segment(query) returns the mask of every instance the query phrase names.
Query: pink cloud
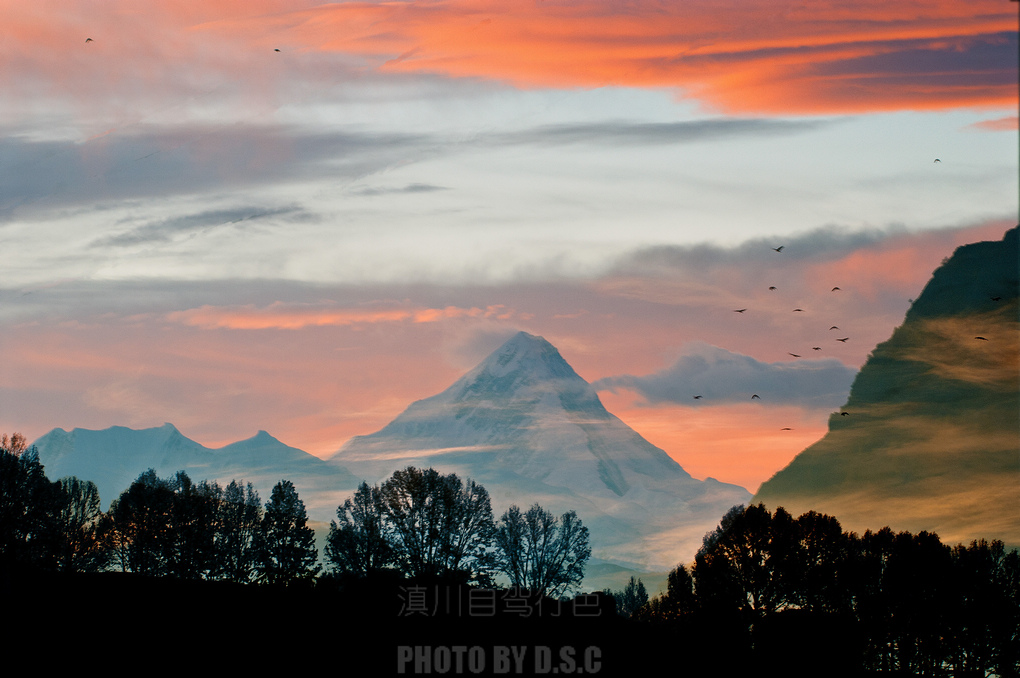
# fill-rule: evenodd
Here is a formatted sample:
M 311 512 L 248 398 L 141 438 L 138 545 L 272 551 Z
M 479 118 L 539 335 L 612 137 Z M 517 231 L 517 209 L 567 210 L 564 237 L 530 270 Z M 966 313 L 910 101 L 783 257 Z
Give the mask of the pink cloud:
M 967 129 L 973 129 L 979 131 L 988 131 L 992 132 L 1001 131 L 1016 131 L 1020 126 L 1020 117 L 1016 116 L 1008 116 L 1000 118 L 981 121 L 967 126 Z
M 169 321 L 206 329 L 244 329 L 248 330 L 277 329 L 295 330 L 310 327 L 358 325 L 401 322 L 428 323 L 457 318 L 485 318 L 510 319 L 514 312 L 499 306 L 462 308 L 451 306 L 440 308 L 346 309 L 314 308 L 287 305 L 278 302 L 261 309 L 252 306 L 228 308 L 209 306 L 169 313 L 166 317 Z
M 853 251 L 835 260 L 825 261 L 808 267 L 804 273 L 805 280 L 818 289 L 829 289 L 827 285 L 839 285 L 844 292 L 851 292 L 873 302 L 880 294 L 894 293 L 916 297 L 944 258 L 950 256 L 955 248 L 968 243 L 984 240 L 1000 240 L 1003 233 L 1015 224 L 1005 221 L 993 221 L 976 227 L 912 234 L 886 239 L 876 246 Z

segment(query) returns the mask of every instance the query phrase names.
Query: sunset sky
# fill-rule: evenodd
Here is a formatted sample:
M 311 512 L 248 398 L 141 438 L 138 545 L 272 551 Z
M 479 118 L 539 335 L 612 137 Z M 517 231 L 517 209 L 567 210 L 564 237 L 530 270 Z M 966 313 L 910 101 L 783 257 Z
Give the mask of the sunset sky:
M 0 0 L 0 248 L 0 430 L 37 438 L 53 428 L 152 427 L 171 421 L 189 438 L 214 447 L 267 431 L 287 444 L 327 457 L 352 436 L 376 431 L 411 403 L 445 388 L 519 329 L 546 337 L 589 382 L 596 382 L 607 408 L 700 478 L 711 476 L 752 490 L 823 434 L 872 348 L 889 337 L 938 264 L 960 244 L 1001 238 L 1018 220 L 1018 3 L 1004 0 L 828 1 L 475 0 L 317 3 L 290 0 L 179 2 Z

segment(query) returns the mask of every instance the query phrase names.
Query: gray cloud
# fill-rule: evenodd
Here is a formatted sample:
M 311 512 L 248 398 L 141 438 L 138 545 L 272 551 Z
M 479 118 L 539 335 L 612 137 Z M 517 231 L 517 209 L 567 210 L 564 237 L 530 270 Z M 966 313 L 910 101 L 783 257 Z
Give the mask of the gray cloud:
M 446 187 L 420 183 L 412 183 L 402 187 L 368 187 L 352 191 L 355 195 L 370 196 L 415 193 L 421 193 L 448 190 Z
M 751 136 L 771 136 L 801 133 L 815 130 L 832 123 L 818 120 L 799 120 L 795 121 L 756 119 L 715 119 L 709 120 L 657 123 L 638 123 L 626 121 L 613 121 L 579 124 L 545 125 L 515 132 L 496 134 L 486 139 L 490 144 L 560 144 L 595 143 L 611 145 L 642 145 L 692 142 Z
M 378 133 L 359 129 L 313 133 L 287 127 L 219 125 L 114 129 L 108 134 L 80 143 L 69 141 L 35 141 L 11 134 L 0 139 L 0 172 L 7 178 L 0 187 L 0 223 L 18 209 L 59 207 L 64 205 L 202 192 L 214 188 L 267 185 L 281 180 L 324 179 L 353 180 L 425 158 L 497 146 L 595 144 L 618 146 L 679 143 L 747 136 L 769 136 L 807 132 L 831 122 L 748 119 L 719 119 L 686 122 L 644 123 L 621 121 L 540 126 L 512 132 L 487 132 L 456 138 L 441 134 Z M 441 190 L 445 187 L 413 182 L 402 188 L 364 188 L 359 194 L 416 193 Z
M 668 245 L 645 248 L 627 254 L 620 259 L 614 273 L 648 272 L 660 269 L 684 269 L 691 270 L 708 269 L 724 264 L 740 264 L 746 261 L 773 264 L 791 260 L 808 261 L 822 261 L 839 258 L 853 251 L 880 246 L 888 240 L 909 233 L 905 227 L 895 225 L 883 228 L 849 230 L 844 227 L 830 225 L 793 236 L 780 236 L 747 240 L 736 246 L 726 247 L 709 244 L 702 244 L 686 246 Z M 771 249 L 783 246 L 781 254 Z
M 621 388 L 636 391 L 650 403 L 669 403 L 703 406 L 719 403 L 750 402 L 753 394 L 759 395 L 761 404 L 791 404 L 837 408 L 846 402 L 856 371 L 834 359 L 768 363 L 701 342 L 690 344 L 687 352 L 670 367 L 648 376 L 625 375 L 605 378 L 592 383 L 597 390 L 615 391 Z M 695 400 L 694 395 L 702 395 L 701 399 Z
M 195 232 L 226 225 L 237 225 L 267 217 L 284 215 L 299 216 L 303 213 L 300 207 L 292 206 L 273 208 L 261 208 L 252 206 L 221 210 L 212 210 L 150 222 L 120 234 L 99 239 L 92 243 L 92 247 L 119 246 L 128 246 L 171 241 L 174 236 Z
M 76 204 L 98 205 L 106 201 L 195 193 L 240 186 L 258 186 L 304 179 L 354 179 L 375 173 L 395 164 L 418 158 L 428 138 L 419 135 L 370 133 L 355 131 L 311 134 L 279 127 L 258 127 L 208 126 L 152 129 L 142 133 L 112 133 L 80 144 L 70 141 L 33 141 L 12 137 L 0 138 L 0 171 L 6 178 L 0 187 L 0 221 L 9 220 L 14 210 L 43 209 Z
M 926 81 L 933 89 L 939 86 L 1002 86 L 1015 87 L 1018 73 L 1016 57 L 1019 40 L 1015 31 L 978 35 L 949 36 L 932 39 L 901 40 L 869 43 L 880 47 L 865 56 L 818 64 L 818 72 L 838 77 L 859 76 L 892 84 L 901 82 L 905 85 L 916 83 L 919 76 L 924 76 Z

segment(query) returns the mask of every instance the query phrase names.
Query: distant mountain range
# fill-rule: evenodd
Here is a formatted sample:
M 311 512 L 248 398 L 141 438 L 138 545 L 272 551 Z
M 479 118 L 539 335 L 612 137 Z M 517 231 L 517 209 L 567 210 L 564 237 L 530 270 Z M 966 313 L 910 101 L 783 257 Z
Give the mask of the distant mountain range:
M 837 516 L 846 528 L 861 531 L 889 525 L 898 530 L 935 531 L 947 543 L 996 538 L 1020 547 L 1020 309 L 1018 305 L 1020 254 L 1019 226 L 1008 231 L 1001 242 L 980 242 L 961 247 L 937 270 L 890 339 L 876 347 L 856 378 L 842 412 L 831 415 L 827 436 L 807 449 L 760 487 L 753 501 L 786 508 L 795 514 L 811 509 Z
M 711 479 L 695 480 L 674 460 L 606 410 L 593 390 L 546 340 L 521 331 L 443 393 L 415 403 L 378 433 L 353 438 L 327 462 L 284 444 L 263 431 L 252 438 L 212 450 L 184 437 L 172 424 L 140 431 L 116 426 L 102 431 L 55 429 L 35 442 L 49 477 L 76 476 L 96 482 L 106 506 L 142 472 L 151 467 L 164 477 L 183 469 L 195 480 L 214 479 L 225 485 L 233 479 L 251 481 L 266 500 L 274 483 L 285 478 L 295 483 L 312 519 L 325 522 L 334 517 L 335 509 L 362 481 L 378 483 L 405 466 L 433 467 L 477 480 L 489 490 L 496 518 L 513 502 L 524 508 L 536 502 L 557 514 L 574 509 L 590 530 L 594 555 L 602 560 L 643 570 L 664 570 L 692 557 L 703 537 L 732 505 L 746 503 L 751 493 L 740 487 Z
M 235 479 L 253 483 L 264 502 L 269 498 L 272 487 L 282 479 L 291 480 L 297 486 L 311 518 L 328 521 L 340 503 L 355 490 L 360 481 L 344 469 L 298 449 L 287 446 L 264 431 L 259 431 L 254 437 L 216 449 L 207 448 L 183 435 L 171 424 L 139 431 L 119 426 L 97 431 L 77 428 L 69 432 L 57 427 L 34 442 L 48 477 L 52 479 L 73 475 L 96 482 L 104 509 L 144 471 L 152 467 L 161 477 L 168 477 L 183 469 L 194 481 L 217 480 L 224 485 Z

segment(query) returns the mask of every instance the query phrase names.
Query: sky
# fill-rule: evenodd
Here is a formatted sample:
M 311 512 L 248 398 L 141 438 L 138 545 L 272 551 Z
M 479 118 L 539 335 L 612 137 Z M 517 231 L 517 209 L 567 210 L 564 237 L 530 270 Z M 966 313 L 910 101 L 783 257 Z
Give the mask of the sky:
M 830 1 L 466 0 L 319 3 L 276 0 L 138 3 L 131 0 L 0 1 L 0 173 L 0 430 L 37 438 L 52 429 L 174 426 L 211 448 L 249 437 L 262 428 L 289 445 L 326 458 L 352 436 L 376 432 L 412 402 L 440 392 L 519 329 L 545 337 L 598 390 L 606 407 L 700 478 L 708 476 L 754 489 L 822 435 L 871 350 L 890 335 L 939 263 L 963 243 L 999 239 L 1018 217 L 1018 3 L 1001 0 Z

